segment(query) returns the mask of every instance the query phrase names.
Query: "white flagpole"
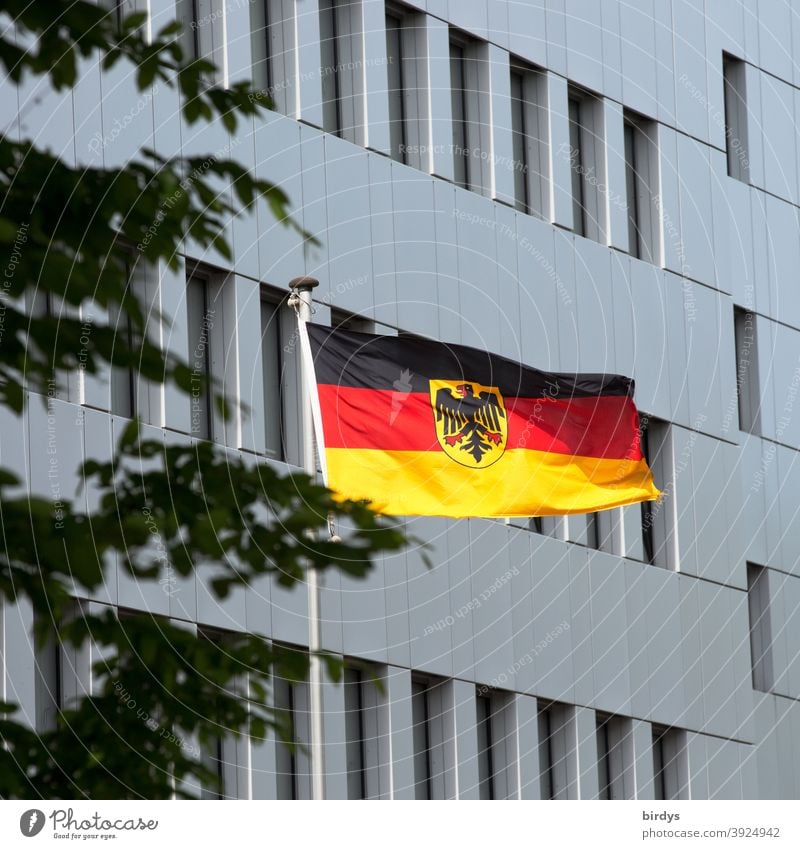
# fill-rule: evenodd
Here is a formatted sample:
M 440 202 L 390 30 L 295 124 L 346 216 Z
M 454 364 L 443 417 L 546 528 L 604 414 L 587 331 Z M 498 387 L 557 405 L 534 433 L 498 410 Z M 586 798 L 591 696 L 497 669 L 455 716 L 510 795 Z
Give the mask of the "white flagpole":
M 320 576 L 316 569 L 310 567 L 306 572 L 308 600 L 308 637 L 310 656 L 309 683 L 310 697 L 310 747 L 312 782 L 312 799 L 319 800 L 325 799 L 324 736 L 322 678 L 322 665 L 317 654 L 321 648 L 320 597 Z M 320 282 L 313 277 L 299 277 L 291 280 L 289 286 L 296 301 L 290 303 L 296 310 L 300 343 L 302 457 L 304 471 L 312 477 L 316 476 L 316 466 L 314 446 L 314 432 L 313 399 L 317 394 L 311 390 L 315 381 L 305 325 L 311 318 L 312 291 Z

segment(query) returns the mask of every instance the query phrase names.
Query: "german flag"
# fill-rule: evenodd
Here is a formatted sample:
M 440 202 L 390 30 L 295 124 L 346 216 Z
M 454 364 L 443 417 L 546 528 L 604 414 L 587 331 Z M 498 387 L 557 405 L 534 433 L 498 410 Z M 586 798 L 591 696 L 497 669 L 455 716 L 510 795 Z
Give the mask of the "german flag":
M 618 375 L 545 373 L 481 350 L 411 337 L 380 336 L 307 324 L 317 386 L 328 486 L 342 497 L 368 500 L 377 511 L 398 515 L 432 515 L 452 517 L 520 517 L 585 513 L 658 498 L 659 494 L 641 450 L 638 413 L 633 401 L 633 380 Z

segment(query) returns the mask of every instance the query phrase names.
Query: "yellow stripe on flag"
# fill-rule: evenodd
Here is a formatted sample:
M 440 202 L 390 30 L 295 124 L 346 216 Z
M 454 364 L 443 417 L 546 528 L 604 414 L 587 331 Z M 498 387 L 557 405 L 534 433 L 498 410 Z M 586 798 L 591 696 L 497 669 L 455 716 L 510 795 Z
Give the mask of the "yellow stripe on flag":
M 498 462 L 481 469 L 464 468 L 440 451 L 384 451 L 372 449 L 330 448 L 326 452 L 329 486 L 342 498 L 368 500 L 376 511 L 396 515 L 434 515 L 458 518 L 473 516 L 492 517 L 528 517 L 534 515 L 561 515 L 592 512 L 647 500 L 658 500 L 659 494 L 645 460 L 603 459 L 524 449 L 507 450 Z

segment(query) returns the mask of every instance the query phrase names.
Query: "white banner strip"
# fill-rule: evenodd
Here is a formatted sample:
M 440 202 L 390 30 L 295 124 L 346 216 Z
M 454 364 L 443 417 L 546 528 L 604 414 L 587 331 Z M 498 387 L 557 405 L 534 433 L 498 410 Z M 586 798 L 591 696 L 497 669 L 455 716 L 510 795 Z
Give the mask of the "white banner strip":
M 0 801 L 0 844 L 4 847 L 30 847 L 58 842 L 113 842 L 114 846 L 157 847 L 270 847 L 284 845 L 303 847 L 379 847 L 383 849 L 412 849 L 417 846 L 440 846 L 601 847 L 617 849 L 634 846 L 683 847 L 691 846 L 794 847 L 800 845 L 800 806 L 795 802 L 752 801 L 708 802 L 526 802 L 498 805 L 477 802 L 447 803 L 400 802 L 386 805 L 339 802 L 131 802 L 99 801 L 50 802 Z

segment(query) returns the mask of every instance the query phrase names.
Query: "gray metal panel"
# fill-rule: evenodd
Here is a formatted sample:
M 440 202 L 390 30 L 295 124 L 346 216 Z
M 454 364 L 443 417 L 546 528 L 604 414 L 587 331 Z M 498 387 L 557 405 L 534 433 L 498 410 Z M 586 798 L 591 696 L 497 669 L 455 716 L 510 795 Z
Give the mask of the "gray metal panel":
M 472 566 L 472 595 L 470 617 L 474 633 L 475 677 L 479 683 L 499 685 L 506 689 L 513 689 L 515 661 L 513 646 L 512 618 L 506 613 L 511 607 L 511 584 L 514 566 L 509 567 L 508 549 L 508 533 L 505 525 L 473 519 L 470 523 L 470 554 Z
M 601 18 L 602 6 L 594 0 L 566 0 L 564 5 L 566 25 L 567 75 L 573 82 L 592 88 L 597 88 L 597 80 L 603 76 L 603 24 Z
M 391 325 L 397 325 L 397 300 L 396 257 L 394 227 L 394 212 L 391 188 L 392 169 L 389 161 L 383 157 L 371 155 L 368 160 L 371 255 L 372 262 L 370 280 L 357 284 L 367 290 L 367 294 L 371 299 L 367 314 L 374 315 L 375 320 Z
M 532 3 L 506 3 L 509 28 L 509 44 L 511 53 L 544 67 L 547 63 L 547 38 L 545 24 L 545 4 L 541 2 Z
M 621 561 L 610 555 L 596 551 L 589 554 L 589 564 L 591 624 L 590 644 L 592 651 L 592 704 L 610 713 L 631 716 L 631 687 L 628 654 L 625 570 Z
M 647 0 L 636 4 L 618 4 L 620 23 L 620 35 L 622 46 L 622 101 L 624 105 L 646 115 L 654 116 L 656 112 L 656 74 L 654 0 Z
M 545 20 L 547 36 L 546 66 L 555 72 L 567 76 L 567 66 L 566 43 L 567 39 L 566 22 L 566 0 L 549 0 L 545 4 Z
M 692 0 L 672 0 L 672 17 L 674 54 L 675 58 L 676 124 L 678 129 L 702 141 L 708 140 L 709 117 L 706 106 L 708 97 L 707 60 L 705 53 L 705 39 L 706 19 L 702 3 Z

